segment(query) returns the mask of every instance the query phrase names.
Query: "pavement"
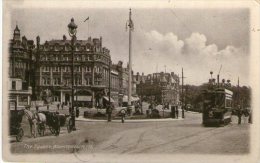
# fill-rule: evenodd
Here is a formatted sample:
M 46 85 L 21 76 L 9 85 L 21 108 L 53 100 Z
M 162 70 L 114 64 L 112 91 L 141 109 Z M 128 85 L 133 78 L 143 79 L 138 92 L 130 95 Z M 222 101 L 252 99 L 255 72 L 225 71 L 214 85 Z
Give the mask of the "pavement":
M 159 119 L 125 119 L 125 123 L 130 123 L 145 122 L 167 122 L 174 121 L 183 120 L 183 118 L 174 119 L 172 118 L 161 118 Z M 82 116 L 78 116 L 80 117 L 76 118 L 76 121 L 92 122 L 107 122 L 107 120 L 95 119 L 85 118 Z M 116 120 L 112 120 L 111 123 L 122 123 L 120 119 L 114 119 Z

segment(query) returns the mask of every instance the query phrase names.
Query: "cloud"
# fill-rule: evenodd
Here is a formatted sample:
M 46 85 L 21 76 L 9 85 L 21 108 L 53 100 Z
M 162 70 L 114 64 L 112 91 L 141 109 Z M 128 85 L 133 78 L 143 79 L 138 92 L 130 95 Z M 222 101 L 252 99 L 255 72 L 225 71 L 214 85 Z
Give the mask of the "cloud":
M 134 64 L 133 68 L 136 70 L 147 73 L 152 73 L 158 71 L 164 71 L 164 65 L 168 66 L 167 67 L 168 71 L 174 71 L 179 75 L 182 67 L 184 68 L 187 75 L 189 76 L 186 81 L 190 84 L 195 84 L 197 85 L 207 81 L 209 77 L 209 71 L 215 71 L 214 74 L 218 72 L 221 65 L 223 66 L 221 73 L 221 77 L 228 79 L 228 78 L 234 81 L 239 75 L 242 81 L 244 77 L 245 82 L 248 77 L 249 65 L 249 58 L 245 51 L 242 47 L 235 47 L 231 45 L 227 45 L 224 49 L 219 50 L 216 44 L 207 44 L 207 38 L 204 34 L 196 33 L 198 32 L 193 33 L 187 38 L 183 40 L 178 39 L 178 36 L 172 32 L 164 34 L 160 33 L 155 30 L 145 33 L 145 35 L 137 35 L 138 43 L 134 45 Z

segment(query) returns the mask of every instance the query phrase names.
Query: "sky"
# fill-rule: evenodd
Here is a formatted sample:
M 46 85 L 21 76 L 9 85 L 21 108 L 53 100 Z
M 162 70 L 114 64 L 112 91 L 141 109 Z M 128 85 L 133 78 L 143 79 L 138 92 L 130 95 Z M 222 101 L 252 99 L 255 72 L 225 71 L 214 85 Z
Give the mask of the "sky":
M 181 8 L 145 9 L 137 8 L 132 10 L 132 19 L 134 23 L 134 30 L 132 34 L 133 68 L 134 72 L 144 72 L 144 74 L 163 71 L 170 72 L 174 72 L 181 76 L 181 70 L 183 67 L 185 79 L 183 83 L 188 84 L 199 85 L 208 81 L 210 77 L 210 71 L 213 71 L 213 76 L 215 79 L 220 70 L 220 78 L 230 79 L 232 84 L 236 85 L 239 76 L 240 84 L 248 86 L 249 70 L 250 47 L 249 28 L 249 10 L 245 8 L 235 9 L 189 9 Z M 103 45 L 109 49 L 114 64 L 121 60 L 126 64 L 128 61 L 128 33 L 126 30 L 126 22 L 128 18 L 129 10 L 124 8 L 112 9 L 96 9 L 92 8 L 82 9 L 41 9 L 16 9 L 12 11 L 11 24 L 11 34 L 17 23 L 21 31 L 21 36 L 25 35 L 29 39 L 36 40 L 36 36 L 39 35 L 43 44 L 46 40 L 57 39 L 61 39 L 64 34 L 69 38 L 67 27 L 72 16 L 78 26 L 77 39 L 87 39 L 89 36 L 93 38 L 102 36 L 103 41 Z M 89 17 L 89 21 L 83 22 L 87 17 Z

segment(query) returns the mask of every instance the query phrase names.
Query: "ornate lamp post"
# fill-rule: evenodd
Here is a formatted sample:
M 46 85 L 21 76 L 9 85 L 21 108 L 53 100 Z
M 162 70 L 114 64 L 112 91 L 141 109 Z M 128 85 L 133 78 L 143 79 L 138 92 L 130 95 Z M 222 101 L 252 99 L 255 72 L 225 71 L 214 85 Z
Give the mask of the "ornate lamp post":
M 68 32 L 71 38 L 71 54 L 72 52 L 71 59 L 71 80 L 72 88 L 71 93 L 72 93 L 71 110 L 71 115 L 73 126 L 74 131 L 76 129 L 75 126 L 75 118 L 74 101 L 74 45 L 76 40 L 77 26 L 74 22 L 74 19 L 72 18 L 70 23 L 68 25 Z

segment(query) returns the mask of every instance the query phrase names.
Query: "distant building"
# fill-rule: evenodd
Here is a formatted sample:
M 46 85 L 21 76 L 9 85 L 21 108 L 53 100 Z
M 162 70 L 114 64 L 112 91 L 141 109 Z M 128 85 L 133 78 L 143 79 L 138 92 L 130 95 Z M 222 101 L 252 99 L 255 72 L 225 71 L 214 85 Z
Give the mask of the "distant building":
M 121 61 L 119 61 L 118 64 L 113 64 L 113 69 L 117 70 L 118 74 L 119 82 L 119 97 L 118 102 L 119 100 L 119 105 L 121 106 L 123 102 L 123 98 L 127 96 L 128 98 L 128 89 L 129 81 L 128 83 L 129 79 L 129 70 L 127 65 L 127 67 L 123 67 L 123 62 Z M 132 72 L 132 95 L 136 95 L 136 82 L 133 74 L 133 70 Z
M 149 74 L 146 76 L 143 75 L 143 73 L 141 77 L 138 72 L 136 76 L 135 76 L 137 83 L 137 94 L 144 100 L 148 100 L 146 101 L 152 102 L 152 101 L 159 104 L 163 104 L 168 103 L 172 105 L 179 105 L 180 100 L 179 89 L 179 77 L 175 74 L 173 72 L 169 73 L 160 72 L 162 73 L 157 73 Z

